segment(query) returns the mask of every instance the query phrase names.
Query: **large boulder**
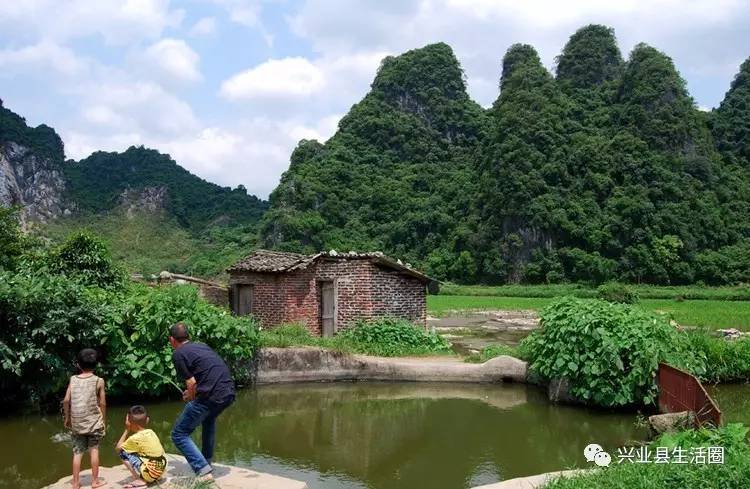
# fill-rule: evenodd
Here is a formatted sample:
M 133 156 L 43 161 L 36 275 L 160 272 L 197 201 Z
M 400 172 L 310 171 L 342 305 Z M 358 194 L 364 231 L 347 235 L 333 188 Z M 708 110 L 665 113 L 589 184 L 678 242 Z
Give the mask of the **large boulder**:
M 683 411 L 683 412 L 659 414 L 650 416 L 648 420 L 649 427 L 653 437 L 667 432 L 675 432 L 683 429 L 692 427 L 694 424 L 695 418 L 693 413 L 689 411 Z

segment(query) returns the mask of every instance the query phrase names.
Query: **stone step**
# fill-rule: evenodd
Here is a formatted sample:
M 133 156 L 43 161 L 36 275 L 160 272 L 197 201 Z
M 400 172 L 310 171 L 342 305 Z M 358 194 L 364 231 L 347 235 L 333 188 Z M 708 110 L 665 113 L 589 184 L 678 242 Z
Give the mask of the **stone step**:
M 308 489 L 307 483 L 239 467 L 220 464 L 214 464 L 214 475 L 216 482 L 212 487 L 223 489 Z M 190 489 L 193 473 L 182 456 L 167 454 L 168 469 L 161 481 L 148 487 L 159 487 L 165 489 Z M 101 489 L 115 489 L 129 482 L 132 478 L 123 465 L 113 467 L 100 467 L 100 477 L 105 478 L 108 484 Z M 72 476 L 67 476 L 55 483 L 46 487 L 46 489 L 70 489 Z M 81 487 L 91 487 L 91 470 L 81 472 Z

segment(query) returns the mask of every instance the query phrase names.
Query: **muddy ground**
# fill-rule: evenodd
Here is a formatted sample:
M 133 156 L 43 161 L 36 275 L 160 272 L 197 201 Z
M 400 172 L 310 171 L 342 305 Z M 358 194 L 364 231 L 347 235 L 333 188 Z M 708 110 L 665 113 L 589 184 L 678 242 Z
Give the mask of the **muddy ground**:
M 524 310 L 510 310 L 506 311 L 488 311 L 447 313 L 444 317 L 428 317 L 428 326 L 452 343 L 455 351 L 464 355 L 479 351 L 488 346 L 499 344 L 515 346 L 532 331 L 539 327 L 539 319 L 536 311 Z

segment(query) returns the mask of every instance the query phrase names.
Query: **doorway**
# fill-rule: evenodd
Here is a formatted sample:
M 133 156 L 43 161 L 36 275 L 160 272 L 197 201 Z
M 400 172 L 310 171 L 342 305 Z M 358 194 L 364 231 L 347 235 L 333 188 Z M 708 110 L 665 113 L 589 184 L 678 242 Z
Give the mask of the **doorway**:
M 253 311 L 253 305 L 254 285 L 249 285 L 241 284 L 236 286 L 236 308 L 235 310 L 237 315 L 241 316 L 250 315 Z
M 337 302 L 336 297 L 336 289 L 334 281 L 325 281 L 320 282 L 321 292 L 321 328 L 322 336 L 326 337 L 330 337 L 334 335 L 336 331 Z

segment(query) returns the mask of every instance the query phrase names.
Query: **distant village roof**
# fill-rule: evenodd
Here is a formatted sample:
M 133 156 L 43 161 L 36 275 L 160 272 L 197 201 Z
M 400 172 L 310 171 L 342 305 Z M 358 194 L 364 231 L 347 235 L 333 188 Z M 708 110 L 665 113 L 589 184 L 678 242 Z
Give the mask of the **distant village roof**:
M 274 251 L 258 249 L 226 270 L 230 272 L 240 272 L 244 271 L 253 272 L 280 273 L 304 269 L 319 259 L 332 260 L 366 259 L 378 264 L 401 272 L 427 282 L 433 282 L 433 279 L 411 267 L 411 265 L 388 257 L 381 252 L 355 252 L 339 253 L 333 250 L 312 255 L 304 255 L 296 253 Z

